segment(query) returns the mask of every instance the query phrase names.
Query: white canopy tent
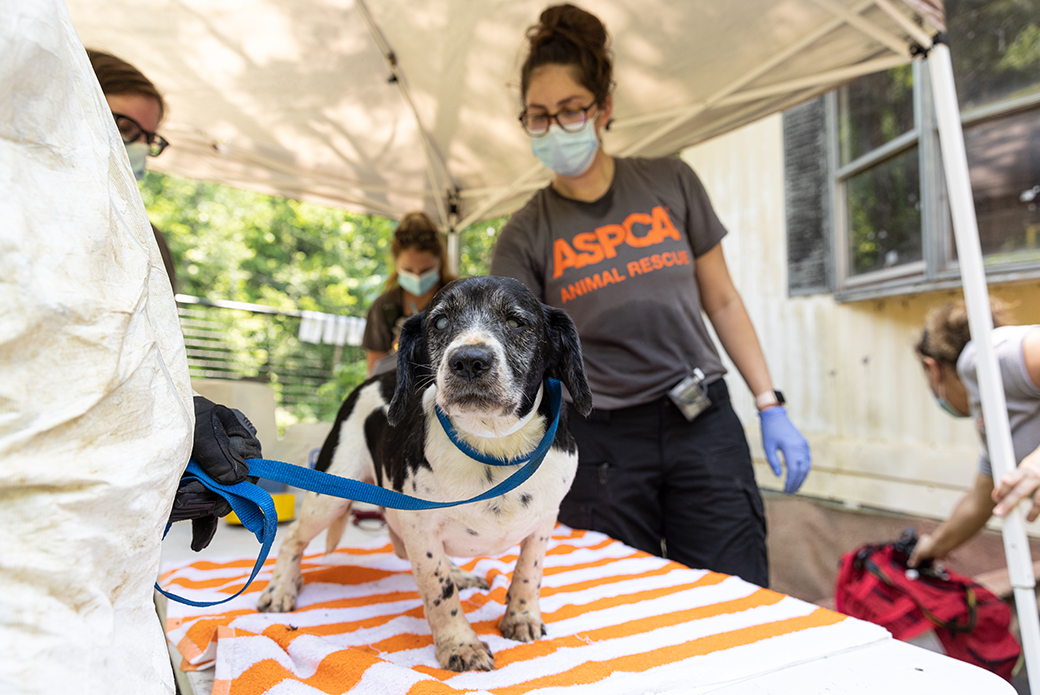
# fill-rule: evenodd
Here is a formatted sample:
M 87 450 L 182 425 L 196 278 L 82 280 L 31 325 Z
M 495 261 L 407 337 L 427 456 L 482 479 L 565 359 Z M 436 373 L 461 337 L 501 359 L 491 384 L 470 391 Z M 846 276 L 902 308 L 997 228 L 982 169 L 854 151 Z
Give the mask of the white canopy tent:
M 160 170 L 264 192 L 394 217 L 424 207 L 451 233 L 479 220 L 513 211 L 549 179 L 515 119 L 519 112 L 517 81 L 524 29 L 533 23 L 545 3 L 531 0 L 428 0 L 423 3 L 387 0 L 369 6 L 362 0 L 190 0 L 161 4 L 132 0 L 67 0 L 74 23 L 86 46 L 107 50 L 133 62 L 165 91 L 169 112 L 162 131 L 174 145 L 155 165 Z M 589 0 L 581 4 L 604 19 L 612 34 L 617 57 L 614 122 L 604 140 L 611 154 L 651 156 L 669 154 L 805 100 L 856 77 L 899 65 L 931 50 L 930 65 L 959 258 L 973 336 L 979 344 L 979 370 L 991 458 L 996 478 L 1015 466 L 1002 386 L 988 335 L 992 322 L 948 48 L 931 39 L 944 26 L 940 0 L 743 0 L 739 1 Z M 1040 694 L 1040 631 L 1022 512 L 1016 510 L 1005 522 L 1004 539 L 1019 611 L 1032 691 Z
M 446 229 L 514 210 L 548 180 L 515 118 L 519 115 L 518 75 L 525 28 L 535 21 L 545 2 L 492 0 L 432 0 L 428 2 L 343 0 L 195 0 L 147 4 L 139 0 L 68 0 L 73 22 L 86 46 L 110 51 L 133 62 L 163 90 L 170 106 L 163 131 L 174 146 L 153 164 L 161 171 L 393 217 L 418 208 L 427 209 Z M 612 34 L 617 59 L 614 121 L 605 143 L 611 153 L 652 156 L 671 153 L 807 99 L 854 77 L 908 62 L 916 39 L 902 22 L 925 16 L 928 35 L 942 19 L 930 0 L 892 3 L 888 0 L 742 0 L 736 3 L 599 0 L 584 5 L 604 19 Z M 454 201 L 458 219 L 450 218 Z

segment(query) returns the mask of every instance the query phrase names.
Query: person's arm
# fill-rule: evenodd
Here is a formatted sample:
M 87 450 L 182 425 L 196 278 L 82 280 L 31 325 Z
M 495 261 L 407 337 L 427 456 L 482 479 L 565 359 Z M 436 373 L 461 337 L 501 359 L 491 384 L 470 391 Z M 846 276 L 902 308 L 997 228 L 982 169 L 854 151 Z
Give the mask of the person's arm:
M 724 348 L 754 395 L 772 392 L 773 387 L 761 346 L 742 300 L 729 275 L 721 245 L 720 242 L 695 260 L 695 269 L 702 305 Z M 811 456 L 808 443 L 790 421 L 783 406 L 776 405 L 763 408 L 759 413 L 765 456 L 775 475 L 780 476 L 783 470 L 777 451 L 781 452 L 788 469 L 784 492 L 791 494 L 797 491 L 808 474 L 811 466 Z
M 695 260 L 695 270 L 703 308 L 714 328 L 726 352 L 735 365 L 754 395 L 772 391 L 773 387 L 763 353 L 755 331 L 742 300 L 730 277 L 723 253 L 722 246 L 719 242 L 712 249 Z
M 1004 517 L 1024 499 L 1031 496 L 1034 502 L 1027 516 L 1028 521 L 1034 521 L 1040 514 L 1040 447 L 1023 459 L 1016 469 L 1004 475 L 992 493 L 992 500 L 998 503 L 993 512 L 997 516 Z M 1029 332 L 1023 340 L 1023 356 L 1027 373 L 1034 385 L 1040 388 L 1040 328 Z
M 961 498 L 950 517 L 931 534 L 926 534 L 920 537 L 908 562 L 909 566 L 916 567 L 920 561 L 927 559 L 942 559 L 981 530 L 993 513 L 994 505 L 991 499 L 993 488 L 993 478 L 982 474 L 978 474 L 973 488 Z
M 367 376 L 371 376 L 373 368 L 376 362 L 390 353 L 388 351 L 366 350 L 367 370 Z
M 366 377 L 370 377 L 377 361 L 390 353 L 393 347 L 392 325 L 399 311 L 395 310 L 387 314 L 386 306 L 395 307 L 400 303 L 397 299 L 397 292 L 390 290 L 380 295 L 369 308 L 366 314 L 366 321 L 361 346 L 365 351 L 367 366 Z

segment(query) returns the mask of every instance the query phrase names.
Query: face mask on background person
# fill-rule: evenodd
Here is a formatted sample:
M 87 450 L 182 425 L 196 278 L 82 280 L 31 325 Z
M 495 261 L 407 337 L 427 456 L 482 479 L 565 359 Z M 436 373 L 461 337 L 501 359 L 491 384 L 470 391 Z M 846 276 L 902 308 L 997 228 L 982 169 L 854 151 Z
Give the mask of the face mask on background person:
M 398 268 L 398 284 L 406 291 L 416 296 L 420 297 L 424 295 L 435 286 L 439 279 L 439 272 L 440 268 L 439 265 L 421 274 L 417 274 Z
M 149 144 L 139 141 L 135 141 L 130 143 L 125 143 L 126 150 L 135 179 L 140 182 L 145 178 L 146 168 L 146 161 L 149 151 Z
M 588 119 L 580 131 L 568 132 L 556 124 L 551 125 L 548 132 L 543 136 L 532 139 L 532 151 L 545 166 L 560 175 L 571 177 L 581 175 L 589 169 L 600 146 L 596 133 L 593 119 Z
M 956 410 L 948 401 L 945 397 L 945 387 L 941 382 L 939 385 L 942 390 L 941 394 L 932 393 L 936 402 L 943 411 L 956 418 L 961 418 L 968 417 L 968 414 L 963 414 Z

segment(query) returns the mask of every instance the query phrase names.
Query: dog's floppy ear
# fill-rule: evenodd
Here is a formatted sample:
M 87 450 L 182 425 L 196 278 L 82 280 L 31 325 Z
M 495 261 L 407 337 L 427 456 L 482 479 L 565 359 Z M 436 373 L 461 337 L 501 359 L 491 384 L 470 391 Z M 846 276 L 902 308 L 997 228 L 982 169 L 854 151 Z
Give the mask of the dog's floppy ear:
M 397 385 L 387 412 L 387 420 L 391 426 L 395 426 L 402 419 L 409 401 L 420 377 L 430 370 L 423 329 L 424 311 L 409 318 L 403 325 L 399 339 L 398 347 Z
M 542 304 L 548 341 L 548 352 L 546 362 L 546 376 L 557 379 L 565 385 L 570 393 L 575 407 L 581 415 L 588 416 L 592 410 L 592 395 L 587 380 L 579 337 L 574 323 L 564 310 Z

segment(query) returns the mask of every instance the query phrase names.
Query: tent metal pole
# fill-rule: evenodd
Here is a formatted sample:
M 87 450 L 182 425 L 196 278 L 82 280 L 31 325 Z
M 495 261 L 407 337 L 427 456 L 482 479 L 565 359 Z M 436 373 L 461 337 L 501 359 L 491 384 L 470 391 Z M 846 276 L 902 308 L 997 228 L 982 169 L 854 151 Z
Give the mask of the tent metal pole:
M 532 179 L 538 175 L 546 172 L 544 165 L 539 162 L 513 183 L 490 197 L 459 222 L 459 227 L 463 229 L 476 222 L 496 205 L 518 192 Z
M 432 141 L 423 124 L 407 84 L 404 73 L 397 61 L 395 53 L 376 24 L 364 0 L 354 0 L 354 4 L 369 30 L 379 49 L 386 59 L 392 75 L 392 81 L 396 83 L 412 114 L 419 135 L 427 172 L 442 229 L 449 226 L 449 213 L 442 194 L 442 176 L 444 186 L 455 189 L 445 163 L 436 150 Z
M 908 17 L 900 12 L 887 0 L 874 0 L 874 3 L 906 31 L 909 36 L 922 48 L 932 45 L 932 39 L 926 31 L 912 22 Z
M 448 271 L 453 275 L 457 277 L 459 276 L 461 250 L 460 245 L 460 235 L 458 230 L 451 228 L 447 234 L 447 261 Z
M 701 102 L 687 107 L 678 112 L 667 122 L 647 135 L 622 149 L 618 156 L 630 156 L 638 154 L 651 144 L 676 130 L 699 114 L 718 105 L 725 100 L 738 97 L 740 89 L 796 53 L 844 24 L 848 24 L 871 36 L 893 51 L 904 62 L 910 62 L 910 51 L 901 38 L 882 29 L 859 15 L 874 4 L 874 0 L 867 0 L 850 8 L 846 8 L 829 0 L 813 0 L 818 6 L 836 16 L 821 27 L 785 49 Z M 880 66 L 874 70 L 885 69 Z
M 447 270 L 457 278 L 460 274 L 461 253 L 459 221 L 459 196 L 457 191 L 450 191 L 447 196 L 446 205 L 448 212 L 447 239 Z
M 811 0 L 822 9 L 837 17 L 841 18 L 844 22 L 878 41 L 895 53 L 909 58 L 910 54 L 909 48 L 901 38 L 886 31 L 857 12 L 853 12 L 833 0 Z
M 727 84 L 725 88 L 707 98 L 705 102 L 709 105 L 734 93 L 742 87 L 817 41 L 844 24 L 843 20 L 835 18 L 830 20 L 818 28 L 770 58 L 754 69 L 737 79 Z M 620 130 L 649 123 L 659 122 L 683 116 L 700 105 L 684 106 L 655 112 L 650 114 L 617 120 L 612 126 L 612 130 Z M 866 0 L 851 6 L 850 12 L 860 13 L 873 4 L 873 0 Z M 701 111 L 697 111 L 684 117 L 689 118 Z
M 990 335 L 993 325 L 959 109 L 949 48 L 944 43 L 935 42 L 929 54 L 928 63 L 934 95 L 937 121 L 970 331 L 978 352 L 978 377 L 990 459 L 995 481 L 1014 468 L 1015 462 L 1003 385 Z M 1040 622 L 1034 590 L 1035 580 L 1021 506 L 1007 515 L 1002 530 L 1011 586 L 1014 590 L 1031 693 L 1040 695 Z
M 907 64 L 908 58 L 901 56 L 889 56 L 838 69 L 815 74 L 789 81 L 776 83 L 770 86 L 735 93 L 719 101 L 717 105 L 721 107 L 744 103 L 799 90 L 844 82 L 852 79 Z

